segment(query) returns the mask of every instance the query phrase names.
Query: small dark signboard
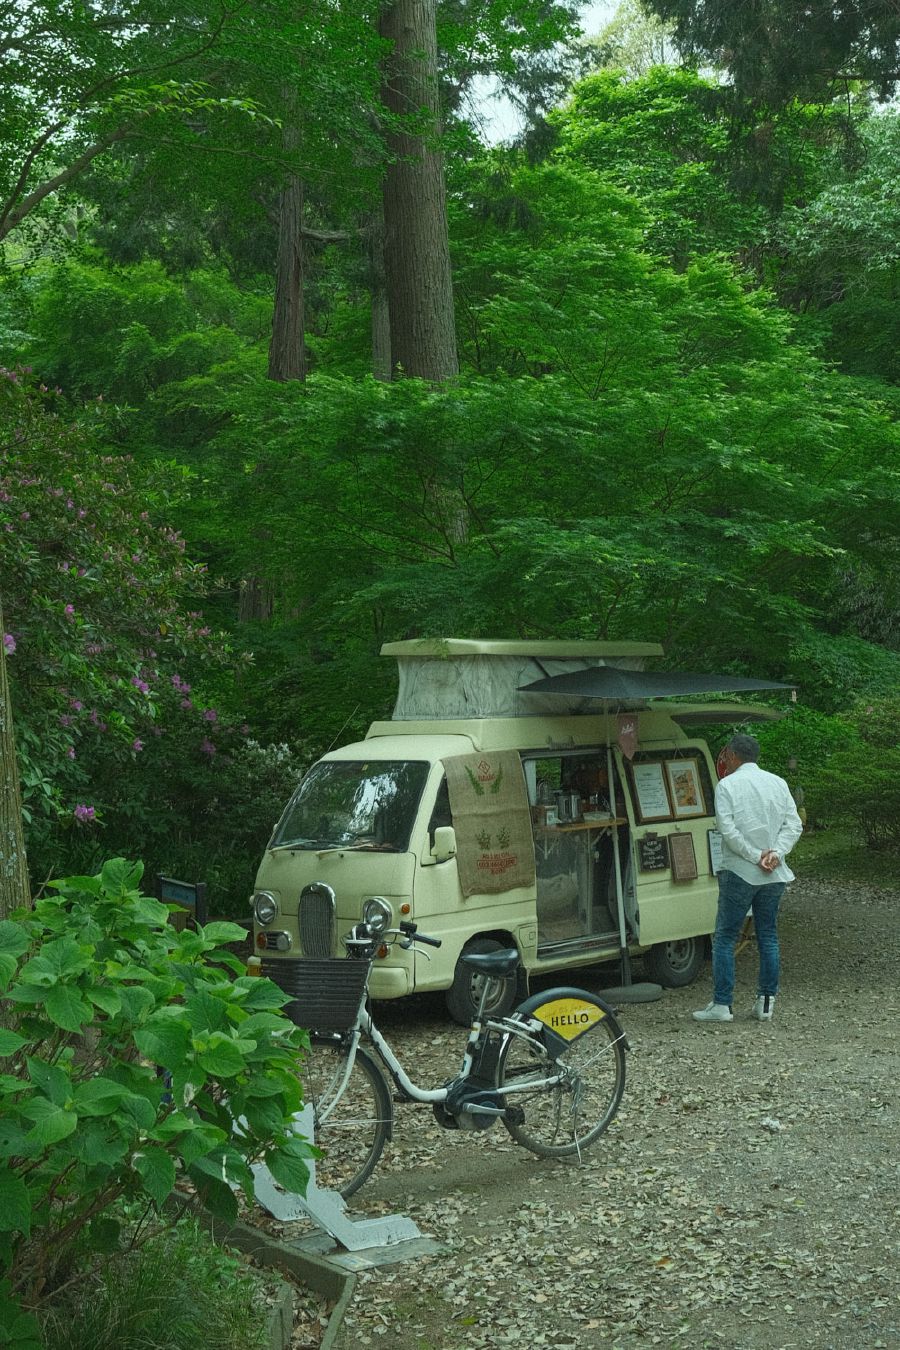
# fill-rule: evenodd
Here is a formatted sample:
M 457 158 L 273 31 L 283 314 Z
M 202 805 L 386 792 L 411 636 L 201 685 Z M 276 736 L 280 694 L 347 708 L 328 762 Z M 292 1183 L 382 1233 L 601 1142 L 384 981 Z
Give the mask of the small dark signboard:
M 189 919 L 200 925 L 207 923 L 207 912 L 206 883 L 188 883 L 157 875 L 156 882 L 157 899 L 166 904 L 178 905 L 185 911 L 184 916 L 178 913 L 171 916 L 176 928 L 183 928 Z
M 668 836 L 672 870 L 672 877 L 674 881 L 683 881 L 697 879 L 698 871 L 692 835 L 685 833 L 674 833 Z
M 639 867 L 642 872 L 665 870 L 669 868 L 669 850 L 666 836 L 662 836 L 654 833 L 649 833 L 638 840 L 638 847 Z

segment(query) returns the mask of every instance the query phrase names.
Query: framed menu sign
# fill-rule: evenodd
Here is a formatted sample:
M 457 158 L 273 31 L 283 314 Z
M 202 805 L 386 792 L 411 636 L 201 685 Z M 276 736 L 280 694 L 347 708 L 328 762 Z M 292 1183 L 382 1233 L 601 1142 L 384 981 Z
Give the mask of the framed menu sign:
M 649 833 L 637 841 L 639 869 L 643 872 L 665 870 L 669 868 L 669 855 L 667 837 L 653 833 Z
M 698 871 L 692 835 L 685 833 L 675 833 L 668 836 L 669 848 L 673 881 L 683 881 L 697 879 Z
M 689 758 L 685 759 L 668 760 L 665 765 L 674 811 L 675 818 L 693 817 L 707 814 L 703 791 L 701 785 L 697 759 Z
M 633 763 L 630 767 L 635 793 L 635 804 L 640 823 L 656 820 L 671 819 L 672 813 L 664 772 L 663 762 L 658 761 L 646 761 L 638 763 Z

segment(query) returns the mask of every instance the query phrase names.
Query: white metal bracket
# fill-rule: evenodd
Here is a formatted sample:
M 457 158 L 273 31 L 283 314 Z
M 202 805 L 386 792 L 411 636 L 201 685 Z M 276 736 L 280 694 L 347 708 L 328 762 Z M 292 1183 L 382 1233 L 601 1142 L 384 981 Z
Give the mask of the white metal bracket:
M 318 1187 L 315 1172 L 315 1159 L 309 1159 L 310 1178 L 305 1196 L 287 1191 L 277 1183 L 265 1163 L 253 1165 L 256 1198 L 266 1211 L 279 1221 L 289 1223 L 308 1218 L 348 1251 L 360 1251 L 371 1248 L 382 1247 L 421 1238 L 422 1234 L 413 1220 L 405 1216 L 393 1215 L 364 1219 L 351 1219 L 348 1215 L 345 1201 L 338 1191 Z M 314 1109 L 307 1105 L 293 1117 L 293 1130 L 314 1144 Z

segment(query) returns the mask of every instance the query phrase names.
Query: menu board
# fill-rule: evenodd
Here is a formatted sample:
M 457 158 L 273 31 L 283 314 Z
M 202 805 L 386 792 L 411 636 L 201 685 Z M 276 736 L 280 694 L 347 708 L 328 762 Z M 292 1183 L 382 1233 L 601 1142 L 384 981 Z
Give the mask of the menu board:
M 657 760 L 632 764 L 631 769 L 635 791 L 637 808 L 641 821 L 671 818 L 672 812 L 664 775 L 663 764 Z
M 639 868 L 642 872 L 665 870 L 669 869 L 669 851 L 666 837 L 651 833 L 644 836 L 637 841 Z

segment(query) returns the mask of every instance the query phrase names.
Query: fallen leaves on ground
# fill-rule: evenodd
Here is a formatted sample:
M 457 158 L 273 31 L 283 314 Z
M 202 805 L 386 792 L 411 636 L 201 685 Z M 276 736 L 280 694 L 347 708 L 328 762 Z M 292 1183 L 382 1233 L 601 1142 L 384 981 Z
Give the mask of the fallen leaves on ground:
M 483 1134 L 441 1131 L 428 1108 L 398 1107 L 393 1142 L 373 1180 L 352 1201 L 362 1213 L 405 1213 L 446 1246 L 442 1254 L 362 1273 L 338 1343 L 342 1350 L 385 1343 L 393 1350 L 493 1350 L 505 1346 L 621 1350 L 651 1345 L 736 1350 L 874 1350 L 900 1347 L 900 1288 L 896 1224 L 898 1035 L 896 896 L 886 891 L 800 882 L 792 889 L 782 917 L 783 987 L 774 1022 L 759 1024 L 748 1017 L 755 990 L 755 949 L 740 953 L 734 1024 L 699 1027 L 689 1015 L 708 995 L 708 971 L 694 989 L 668 991 L 660 1002 L 621 1008 L 631 1043 L 628 1084 L 619 1117 L 578 1166 L 536 1159 L 512 1143 L 501 1126 Z M 447 1022 L 439 1001 L 421 999 L 377 1007 L 378 1022 L 413 1076 L 426 1086 L 445 1081 L 460 1060 L 465 1033 Z M 596 970 L 572 978 L 597 988 Z

